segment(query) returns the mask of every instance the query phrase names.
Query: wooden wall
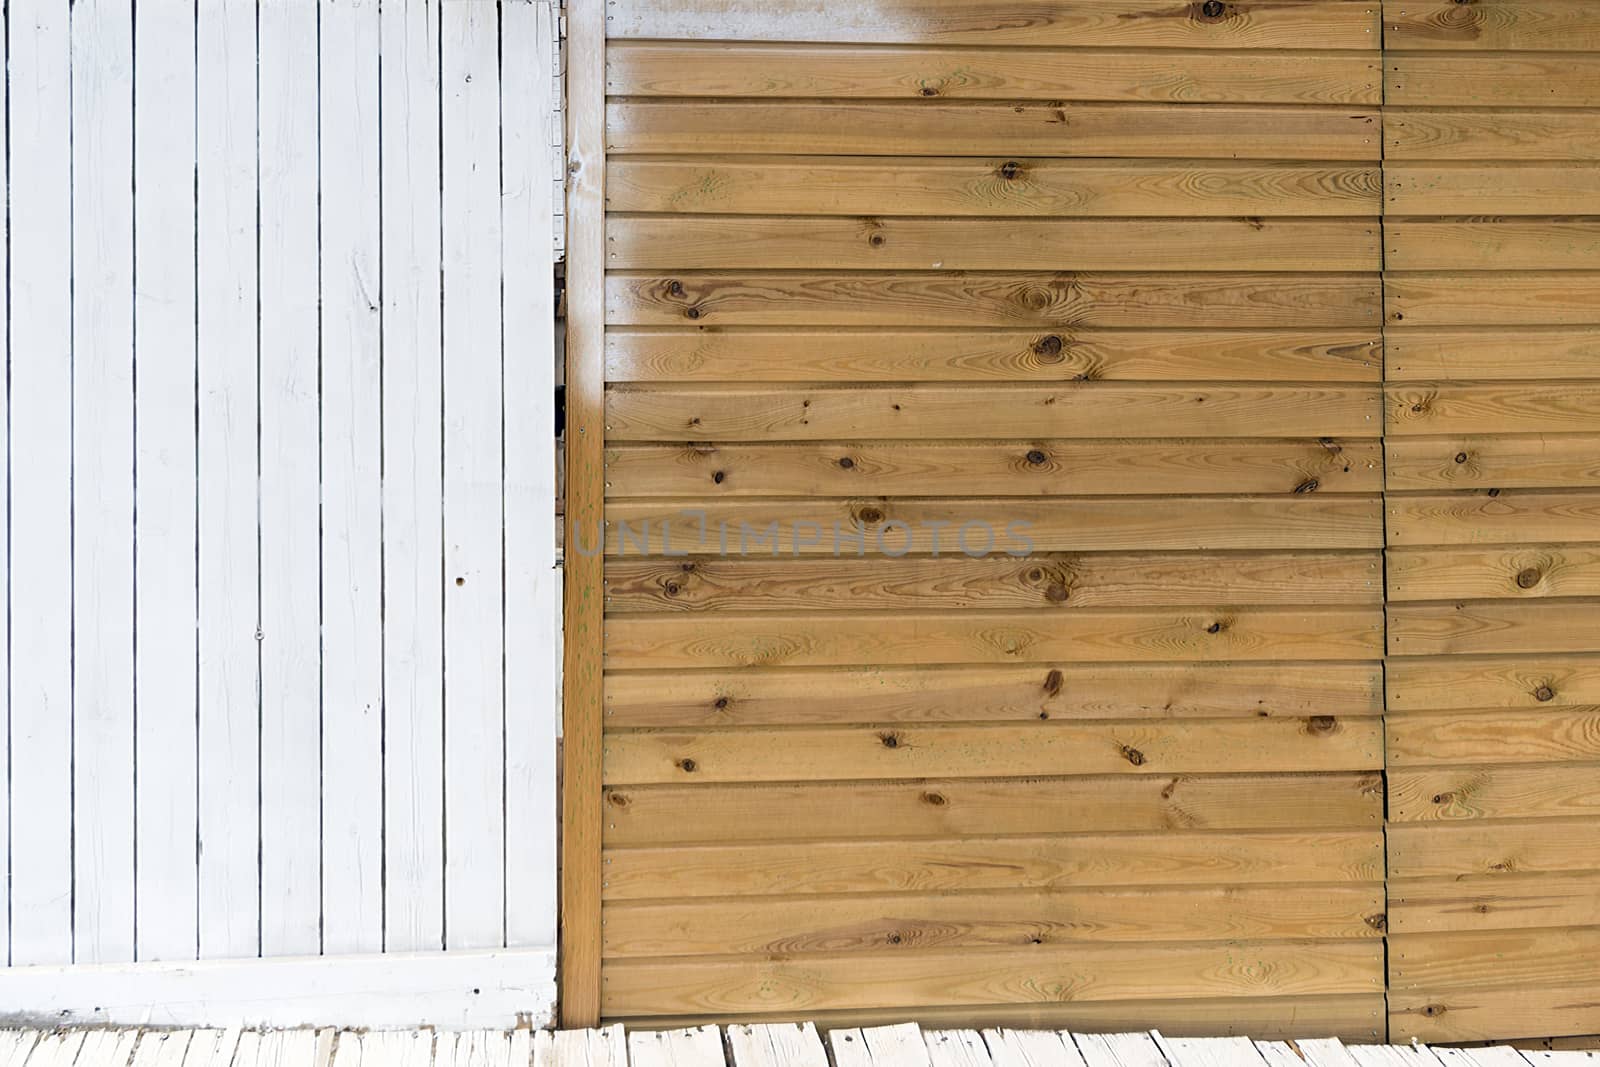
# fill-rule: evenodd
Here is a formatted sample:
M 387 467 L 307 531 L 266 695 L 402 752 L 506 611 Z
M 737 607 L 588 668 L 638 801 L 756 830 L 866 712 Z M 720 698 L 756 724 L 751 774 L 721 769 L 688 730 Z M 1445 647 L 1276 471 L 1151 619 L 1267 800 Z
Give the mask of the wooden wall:
M 1594 993 L 1600 937 L 1600 826 L 1595 819 L 1600 748 L 1600 582 L 1600 120 L 1600 5 L 1576 0 L 1387 0 L 1385 63 L 1388 543 L 1388 755 L 1392 1037 L 1442 1040 L 1596 1033 L 1600 1016 Z
M 1087 1029 L 1383 1034 L 1382 605 L 1379 14 L 1375 4 L 1084 0 L 819 5 L 801 0 L 616 0 L 605 5 L 605 513 L 611 530 L 605 569 L 601 1013 L 614 1019 L 786 1016 L 1038 1021 Z M 997 542 L 982 560 L 958 550 L 961 523 L 989 524 Z M 779 548 L 737 554 L 739 524 L 778 530 Z M 832 554 L 834 526 L 866 530 L 866 554 Z
M 556 606 L 560 598 L 553 523 L 552 294 L 556 24 L 552 4 L 350 0 L 286 3 L 15 0 L 4 6 L 7 228 L 0 314 L 4 319 L 4 508 L 0 780 L 0 963 L 24 966 L 554 946 Z M 6 1010 L 99 1011 L 118 968 L 18 983 Z M 305 970 L 254 972 L 250 1017 L 281 994 L 306 1007 Z M 178 996 L 153 1016 L 174 1022 L 202 1009 Z M 374 994 L 392 969 L 356 968 Z

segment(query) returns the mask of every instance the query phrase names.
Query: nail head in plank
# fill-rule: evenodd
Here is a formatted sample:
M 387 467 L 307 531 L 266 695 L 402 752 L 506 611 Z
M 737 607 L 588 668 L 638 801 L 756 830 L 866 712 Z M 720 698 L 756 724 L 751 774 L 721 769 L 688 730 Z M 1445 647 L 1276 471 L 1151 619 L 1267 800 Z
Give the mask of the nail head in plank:
M 923 1032 L 924 1043 L 934 1067 L 991 1067 L 991 1057 L 981 1035 L 975 1030 L 931 1030 Z
M 828 1042 L 834 1067 L 871 1067 L 871 1056 L 860 1029 L 849 1028 L 830 1031 L 828 1035 Z

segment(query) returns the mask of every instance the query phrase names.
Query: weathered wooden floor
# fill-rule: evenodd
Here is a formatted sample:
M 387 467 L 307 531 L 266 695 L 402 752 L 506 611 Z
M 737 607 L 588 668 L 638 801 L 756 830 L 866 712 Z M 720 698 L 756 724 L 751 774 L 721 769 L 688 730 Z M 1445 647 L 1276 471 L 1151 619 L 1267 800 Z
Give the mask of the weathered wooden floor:
M 1345 1046 L 1335 1039 L 1258 1042 L 1242 1037 L 1194 1039 L 1167 1038 L 1157 1032 L 1097 1035 L 1015 1030 L 922 1030 L 913 1024 L 820 1033 L 809 1023 L 624 1032 L 621 1026 L 586 1031 L 370 1032 L 323 1030 L 142 1030 L 136 1029 L 0 1030 L 0 1067 L 1304 1067 L 1518 1067 L 1600 1063 L 1600 1052 L 1409 1046 Z

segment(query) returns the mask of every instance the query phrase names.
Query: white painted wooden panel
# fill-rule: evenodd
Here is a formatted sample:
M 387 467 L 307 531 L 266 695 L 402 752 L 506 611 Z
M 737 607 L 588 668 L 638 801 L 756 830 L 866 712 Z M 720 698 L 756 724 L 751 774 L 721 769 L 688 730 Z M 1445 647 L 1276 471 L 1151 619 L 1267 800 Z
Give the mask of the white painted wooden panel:
M 312 4 L 275 0 L 260 7 L 259 37 L 260 237 L 260 412 L 261 764 L 261 951 L 267 955 L 312 955 L 320 950 L 321 878 L 321 744 L 319 379 L 317 10 Z
M 391 951 L 423 950 L 444 945 L 444 691 L 442 471 L 441 196 L 439 97 L 439 9 L 433 0 L 408 0 L 381 7 L 383 99 L 408 105 L 386 107 L 383 116 L 384 427 L 385 609 L 385 948 Z
M 136 951 L 138 959 L 193 959 L 198 949 L 197 715 L 198 711 L 195 303 L 195 53 L 193 12 L 171 4 L 141 4 L 136 7 L 134 150 L 135 270 L 135 680 Z
M 10 519 L 11 675 L 10 680 L 11 788 L 15 806 L 10 853 L 13 964 L 64 963 L 72 960 L 72 527 L 72 375 L 70 126 L 60 120 L 70 109 L 70 32 L 67 6 L 56 4 L 13 5 L 9 30 L 10 252 Z
M 9 716 L 11 686 L 10 681 L 10 523 L 9 518 L 0 525 L 0 557 L 6 568 L 6 611 L 0 611 L 0 641 L 5 653 L 0 655 L 0 694 L 5 698 L 6 712 Z M 0 397 L 3 401 L 4 433 L 0 435 L 0 461 L 4 462 L 7 481 L 7 498 L 9 507 L 10 450 L 10 390 L 9 375 L 0 375 Z M 10 963 L 10 879 L 0 879 L 0 953 L 5 963 Z M 10 282 L 0 283 L 0 314 L 3 318 L 4 329 L 0 329 L 0 361 L 9 366 L 10 352 Z M 9 856 L 11 815 L 9 782 L 6 789 L 0 789 L 0 842 Z M 0 211 L 0 248 L 6 255 L 5 270 L 9 270 L 9 211 Z M 9 77 L 0 77 L 0 114 L 9 114 Z M 10 16 L 7 5 L 0 5 L 1 43 L 9 36 Z M 0 175 L 9 196 L 9 160 L 7 152 L 0 151 Z M 9 766 L 11 755 L 10 731 L 6 730 L 0 738 L 0 755 Z
M 198 775 L 200 796 L 199 949 L 202 957 L 242 957 L 258 954 L 260 894 L 257 834 L 249 831 L 259 825 L 259 589 L 257 492 L 258 399 L 255 2 L 251 0 L 200 0 L 197 19 L 198 287 L 197 321 L 199 382 L 198 497 L 200 518 Z
M 0 525 L 8 601 L 0 620 L 11 776 L 0 803 L 13 877 L 0 885 L 0 940 L 11 964 L 139 963 L 129 988 L 157 961 L 551 947 L 555 934 L 555 751 L 560 576 L 554 550 L 552 184 L 558 183 L 554 10 L 546 0 L 470 3 L 411 0 L 206 0 L 130 5 L 113 0 L 16 0 L 6 6 L 9 253 L 0 307 L 10 368 L 3 440 L 11 522 Z
M 74 372 L 73 442 L 74 574 L 74 813 L 75 959 L 132 959 L 134 944 L 133 528 L 133 243 L 132 136 L 133 28 L 131 6 L 94 0 L 73 7 L 73 350 Z
M 504 563 L 502 362 L 499 73 L 497 5 L 446 2 L 442 5 L 444 338 L 445 740 L 446 854 L 445 887 L 447 938 L 454 947 L 485 948 L 505 943 L 505 880 L 481 878 L 483 869 L 504 869 Z

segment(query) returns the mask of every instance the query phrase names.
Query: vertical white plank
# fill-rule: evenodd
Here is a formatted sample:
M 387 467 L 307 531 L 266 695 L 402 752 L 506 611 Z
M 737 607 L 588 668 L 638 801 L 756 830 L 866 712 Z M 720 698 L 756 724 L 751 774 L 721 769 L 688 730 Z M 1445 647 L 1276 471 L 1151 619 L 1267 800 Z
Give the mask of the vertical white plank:
M 444 947 L 443 651 L 442 430 L 442 366 L 440 312 L 439 12 L 436 0 L 404 0 L 381 8 L 383 100 L 382 157 L 383 212 L 385 713 L 385 948 L 390 951 L 417 951 Z
M 72 671 L 72 518 L 71 501 L 72 415 L 69 11 L 65 4 L 30 4 L 11 12 L 9 48 L 9 119 L 11 247 L 10 308 L 11 441 L 15 443 L 10 463 L 10 612 L 19 625 L 10 632 L 11 778 L 13 814 L 11 847 L 12 935 L 12 964 L 70 963 L 72 952 L 72 826 L 71 821 Z
M 502 471 L 503 442 L 501 416 L 502 365 L 499 182 L 498 4 L 445 2 L 442 9 L 444 182 L 444 413 L 446 794 L 446 929 L 449 949 L 493 947 L 504 942 L 504 775 Z
M 507 944 L 537 946 L 555 944 L 556 894 L 555 746 L 559 685 L 560 574 L 556 567 L 555 530 L 553 222 L 549 183 L 557 168 L 551 152 L 555 111 L 552 91 L 553 10 L 547 0 L 510 0 L 502 5 L 502 55 L 516 59 L 502 64 L 502 160 L 505 481 L 504 485 L 506 769 L 506 868 Z
M 197 31 L 198 277 L 200 585 L 200 686 L 199 747 L 200 883 L 199 939 L 202 958 L 234 958 L 258 955 L 259 884 L 258 873 L 258 653 L 256 301 L 256 53 L 254 0 L 200 0 Z
M 73 456 L 75 662 L 74 667 L 74 810 L 75 960 L 86 963 L 132 961 L 134 949 L 133 720 L 133 383 L 132 8 L 109 0 L 94 0 L 73 6 L 73 332 L 74 366 Z
M 135 217 L 136 741 L 136 895 L 137 953 L 140 959 L 191 959 L 197 951 L 197 849 L 196 770 L 197 661 L 196 426 L 194 175 L 194 15 L 188 4 L 140 4 L 136 9 Z
M 6 609 L 0 612 L 0 697 L 4 704 L 4 712 L 9 723 L 11 704 L 10 664 L 10 519 L 9 510 L 0 525 L 0 557 L 6 564 L 5 587 Z M 0 5 L 0 29 L 6 31 L 0 37 L 0 115 L 9 114 L 9 79 L 5 43 L 9 38 L 10 13 L 8 5 Z M 9 502 L 10 462 L 10 375 L 0 375 L 0 390 L 3 394 L 4 433 L 0 435 L 0 462 L 4 463 L 7 502 Z M 9 879 L 0 879 L 0 961 L 9 964 L 11 951 Z M 0 366 L 10 365 L 10 292 L 8 283 L 0 283 Z M 9 856 L 11 813 L 9 780 L 0 790 L 0 844 Z M 9 210 L 0 210 L 0 268 L 9 272 Z M 9 767 L 11 758 L 10 730 L 0 731 L 0 755 Z M 0 182 L 9 194 L 9 161 L 7 152 L 0 150 Z
M 381 378 L 379 210 L 378 0 L 320 0 L 320 91 L 322 363 L 323 673 L 322 763 L 323 947 L 327 954 L 374 952 L 382 949 L 382 633 Z
M 260 496 L 262 655 L 261 707 L 262 901 L 261 948 L 264 955 L 307 955 L 319 952 L 321 904 L 320 789 L 320 495 L 318 398 L 317 13 L 315 6 L 294 0 L 265 0 L 259 13 L 260 235 Z

